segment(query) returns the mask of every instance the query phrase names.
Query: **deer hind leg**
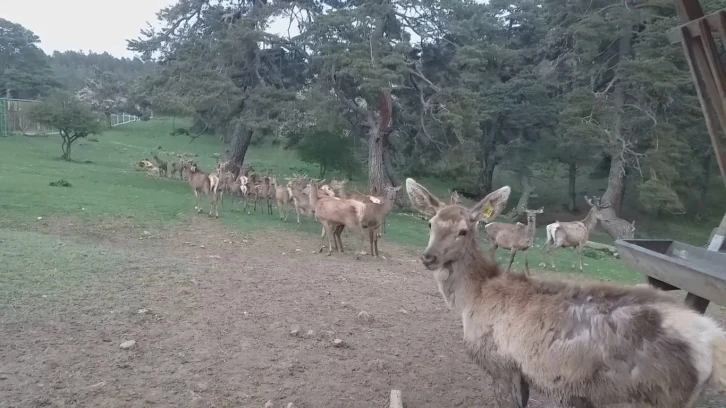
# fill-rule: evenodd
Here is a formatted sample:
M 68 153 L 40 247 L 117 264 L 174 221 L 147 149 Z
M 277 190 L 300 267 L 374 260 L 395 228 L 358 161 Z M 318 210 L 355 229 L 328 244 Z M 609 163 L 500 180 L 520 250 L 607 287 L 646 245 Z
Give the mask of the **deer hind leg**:
M 201 213 L 202 212 L 201 203 L 201 198 L 198 191 L 195 188 L 194 192 L 196 200 L 196 204 L 195 209 L 197 212 L 197 213 Z
M 333 233 L 331 230 L 330 226 L 326 221 L 324 224 L 323 222 L 324 229 L 328 239 L 328 254 L 326 255 L 330 256 L 332 253 L 332 241 L 331 239 L 333 235 Z
M 376 257 L 377 256 L 374 249 L 374 241 L 376 240 L 377 234 L 377 229 L 369 226 L 368 230 L 369 234 L 370 254 L 371 256 Z
M 339 252 L 343 253 L 344 252 L 341 235 L 344 230 L 345 226 L 340 224 L 334 232 L 334 237 L 336 244 L 337 249 L 338 248 Z

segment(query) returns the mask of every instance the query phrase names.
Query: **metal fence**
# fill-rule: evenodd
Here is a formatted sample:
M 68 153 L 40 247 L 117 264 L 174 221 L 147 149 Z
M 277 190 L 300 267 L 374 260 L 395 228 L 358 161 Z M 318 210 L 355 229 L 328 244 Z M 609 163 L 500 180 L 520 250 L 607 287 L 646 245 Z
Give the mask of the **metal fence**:
M 36 100 L 10 99 L 0 99 L 0 134 L 5 135 L 16 133 L 28 135 L 51 133 L 55 131 L 31 119 L 29 113 L 32 106 L 40 102 Z
M 7 99 L 0 98 L 0 135 L 5 136 L 18 133 L 28 135 L 55 133 L 57 131 L 33 121 L 30 117 L 29 113 L 31 106 L 41 102 L 37 100 Z M 123 113 L 110 115 L 110 126 L 113 127 L 134 122 L 141 120 L 139 116 Z M 152 113 L 151 118 L 154 118 Z

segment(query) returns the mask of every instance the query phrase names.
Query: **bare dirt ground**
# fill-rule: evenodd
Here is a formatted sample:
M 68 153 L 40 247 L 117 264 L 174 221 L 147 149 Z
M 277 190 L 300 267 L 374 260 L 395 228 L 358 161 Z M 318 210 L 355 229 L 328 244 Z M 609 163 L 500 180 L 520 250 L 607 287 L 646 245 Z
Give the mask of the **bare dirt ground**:
M 69 219 L 49 220 L 36 227 L 41 234 L 86 244 L 90 250 L 118 251 L 124 255 L 121 262 L 100 265 L 94 281 L 80 283 L 75 290 L 12 301 L 0 317 L 0 407 L 262 407 L 270 399 L 280 408 L 292 402 L 298 407 L 387 407 L 390 389 L 401 389 L 406 408 L 492 407 L 489 379 L 467 357 L 462 346 L 459 320 L 444 304 L 431 277 L 412 254 L 383 241 L 381 247 L 386 260 L 364 257 L 356 261 L 350 253 L 327 256 L 311 252 L 319 242 L 310 235 L 269 230 L 247 235 L 224 227 L 201 216 L 185 227 L 148 231 L 123 223 L 89 224 Z M 538 408 L 553 406 L 535 394 L 529 405 Z M 708 310 L 724 323 L 726 314 L 714 305 Z M 133 348 L 123 351 L 118 345 L 127 340 L 136 340 Z M 338 348 L 334 339 L 344 340 Z

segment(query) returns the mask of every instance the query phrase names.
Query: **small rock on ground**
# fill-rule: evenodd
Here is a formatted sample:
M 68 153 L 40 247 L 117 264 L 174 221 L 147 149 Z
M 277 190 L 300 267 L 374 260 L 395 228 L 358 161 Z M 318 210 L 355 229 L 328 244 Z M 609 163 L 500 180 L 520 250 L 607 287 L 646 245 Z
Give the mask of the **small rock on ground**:
M 125 341 L 119 345 L 120 348 L 125 350 L 133 348 L 136 344 L 135 340 L 127 340 L 129 341 Z
M 268 400 L 264 406 L 264 408 L 274 408 L 274 404 L 273 404 L 272 400 Z
M 341 348 L 346 346 L 346 343 L 341 339 L 336 339 L 332 341 L 334 342 L 333 343 L 334 347 L 338 347 Z

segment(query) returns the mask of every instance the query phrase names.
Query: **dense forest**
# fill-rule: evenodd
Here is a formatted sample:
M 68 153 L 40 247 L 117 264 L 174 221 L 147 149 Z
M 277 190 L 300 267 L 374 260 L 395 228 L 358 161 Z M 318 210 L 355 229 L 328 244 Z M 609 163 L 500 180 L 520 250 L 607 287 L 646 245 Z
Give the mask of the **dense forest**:
M 455 187 L 472 198 L 493 190 L 495 173 L 503 171 L 516 175 L 520 203 L 509 216 L 520 216 L 537 184 L 546 186 L 547 178 L 566 179 L 569 187 L 563 206 L 572 213 L 579 210 L 582 180 L 603 180 L 602 201 L 609 203 L 602 226 L 614 237 L 631 236 L 634 226 L 624 219 L 636 212 L 658 217 L 709 217 L 724 211 L 705 204 L 718 173 L 694 86 L 676 30 L 678 23 L 673 3 L 660 0 L 491 0 L 486 4 L 468 0 L 325 0 L 295 1 L 182 0 L 158 13 L 160 28 L 145 30 L 128 45 L 141 59 L 119 60 L 104 54 L 58 53 L 45 57 L 29 51 L 26 62 L 35 64 L 24 94 L 5 84 L 16 96 L 39 96 L 53 86 L 89 86 L 82 78 L 112 75 L 115 86 L 100 87 L 123 95 L 135 105 L 173 114 L 194 116 L 196 132 L 221 135 L 232 161 L 242 164 L 249 146 L 268 140 L 297 150 L 329 169 L 352 172 L 351 166 L 364 169 L 372 192 L 381 192 L 386 184 L 400 184 L 404 175 L 456 180 Z M 269 30 L 272 19 L 282 19 L 297 28 L 282 34 Z M 726 0 L 707 0 L 702 3 L 706 12 L 726 7 Z M 332 155 L 346 160 L 329 160 Z
M 128 103 L 129 93 L 142 78 L 155 72 L 157 65 L 153 62 L 145 62 L 138 58 L 118 58 L 106 53 L 101 54 L 90 52 L 75 51 L 55 52 L 51 55 L 45 54 L 38 46 L 41 40 L 33 32 L 22 26 L 0 18 L 0 86 L 1 96 L 20 99 L 41 99 L 59 91 L 77 93 L 88 101 L 98 106 L 107 105 L 107 109 L 101 108 L 101 112 L 120 110 L 139 109 Z

